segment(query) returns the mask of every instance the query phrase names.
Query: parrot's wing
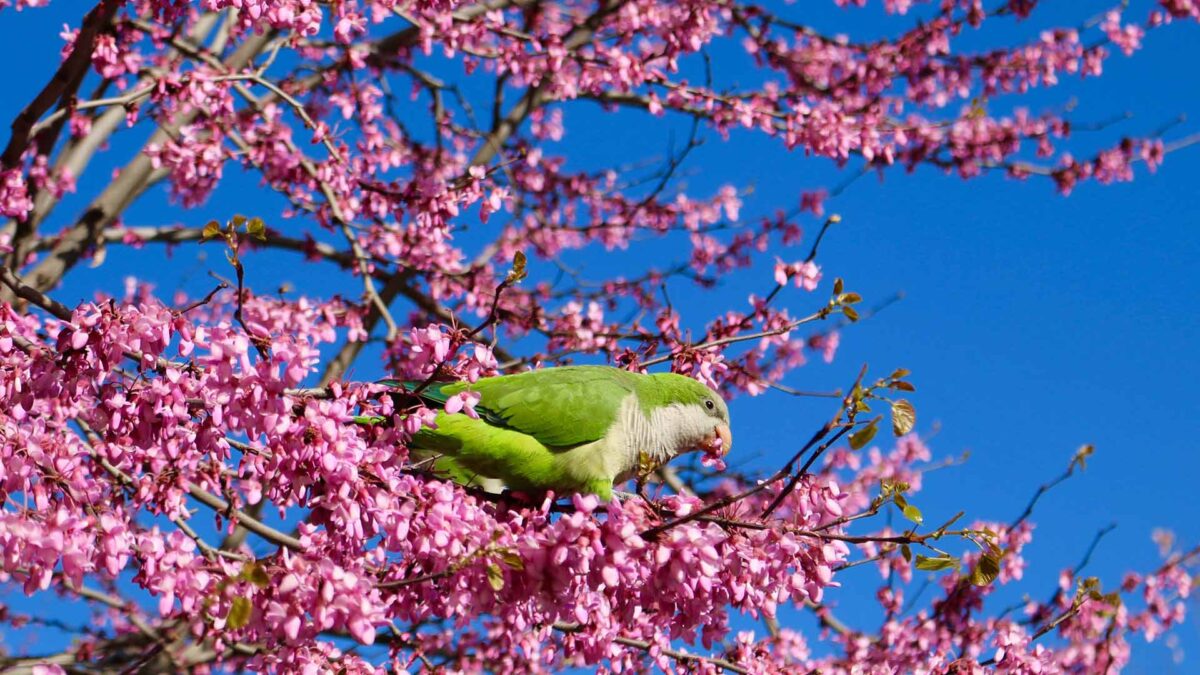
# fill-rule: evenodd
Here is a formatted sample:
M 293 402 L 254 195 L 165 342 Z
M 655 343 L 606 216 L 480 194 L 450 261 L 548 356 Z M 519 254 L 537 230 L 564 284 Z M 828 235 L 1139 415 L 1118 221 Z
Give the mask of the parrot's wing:
M 391 387 L 396 390 L 392 394 L 397 409 L 401 408 L 413 403 L 418 402 L 432 408 L 440 408 L 444 406 L 452 395 L 466 389 L 457 383 L 434 383 L 426 385 L 422 390 L 422 382 L 385 379 L 376 383 Z M 505 419 L 494 411 L 481 405 L 477 405 L 475 409 L 481 419 L 493 425 L 500 426 L 507 426 Z
M 484 379 L 472 384 L 456 383 L 439 387 L 442 395 L 451 395 L 463 391 L 476 391 L 482 396 L 476 408 L 482 418 L 490 422 L 495 418 L 504 426 L 529 435 L 545 446 L 556 448 L 569 448 L 601 439 L 616 419 L 623 401 L 635 392 L 639 375 L 611 368 L 576 366 L 552 368 Z

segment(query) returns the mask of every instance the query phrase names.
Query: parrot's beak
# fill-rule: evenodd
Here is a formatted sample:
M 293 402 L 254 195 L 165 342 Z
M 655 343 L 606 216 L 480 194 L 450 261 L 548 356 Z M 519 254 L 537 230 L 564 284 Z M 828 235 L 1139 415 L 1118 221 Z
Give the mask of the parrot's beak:
M 732 438 L 731 431 L 728 425 L 721 423 L 716 426 L 711 436 L 705 438 L 702 444 L 703 449 L 710 452 L 719 451 L 719 455 L 726 455 L 730 451 L 732 444 Z

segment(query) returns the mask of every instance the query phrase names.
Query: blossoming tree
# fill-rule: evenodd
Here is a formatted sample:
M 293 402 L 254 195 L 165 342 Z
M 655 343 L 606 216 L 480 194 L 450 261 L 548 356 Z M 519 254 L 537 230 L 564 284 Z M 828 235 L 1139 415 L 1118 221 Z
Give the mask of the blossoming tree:
M 738 0 L 338 0 L 98 0 L 65 29 L 61 63 L 15 118 L 0 158 L 0 496 L 0 581 L 29 595 L 84 601 L 95 616 L 62 650 L 0 658 L 0 666 L 39 673 L 267 669 L 304 672 L 449 671 L 535 672 L 574 667 L 691 672 L 1110 672 L 1129 662 L 1131 634 L 1156 635 L 1181 619 L 1197 550 L 1168 551 L 1162 565 L 1107 584 L 1067 569 L 1056 592 L 1005 613 L 986 613 L 982 601 L 999 586 L 1021 581 L 1034 503 L 1015 522 L 927 521 L 910 500 L 932 458 L 914 430 L 908 372 L 863 373 L 831 401 L 830 417 L 774 471 L 754 476 L 712 466 L 662 467 L 649 493 L 600 504 L 594 497 L 493 494 L 439 480 L 407 455 L 405 443 L 436 411 L 397 403 L 357 372 L 419 380 L 466 379 L 575 361 L 606 362 L 632 369 L 672 367 L 739 397 L 778 388 L 809 351 L 833 359 L 840 329 L 861 318 L 860 297 L 820 267 L 819 242 L 832 222 L 823 202 L 840 187 L 797 195 L 798 209 L 745 219 L 737 184 L 703 195 L 680 191 L 676 173 L 701 135 L 760 134 L 792 150 L 796 161 L 832 161 L 852 176 L 931 167 L 963 180 L 991 171 L 1052 183 L 1065 194 L 1081 181 L 1125 181 L 1196 138 L 1127 138 L 1088 158 L 1070 155 L 1072 122 L 1062 114 L 991 113 L 989 98 L 1101 74 L 1106 60 L 1131 55 L 1156 31 L 1200 19 L 1197 0 L 1117 3 L 1111 11 L 1003 49 L 964 51 L 961 37 L 1037 13 L 1036 0 L 883 0 L 887 12 L 921 14 L 911 31 L 863 43 L 805 25 L 804 3 L 778 6 Z M 571 106 L 598 104 L 630 119 L 667 115 L 689 120 L 693 136 L 659 165 L 576 171 L 553 150 Z M 217 255 L 211 293 L 167 298 L 135 283 L 126 295 L 67 307 L 55 295 L 65 278 L 119 248 L 140 248 L 138 275 L 164 263 L 163 250 L 202 245 Z M 867 563 L 883 573 L 878 626 L 848 626 L 822 600 L 843 569 Z M 303 297 L 247 284 L 245 271 L 268 256 L 289 256 L 347 279 L 328 294 Z M 561 263 L 561 253 L 584 248 L 662 248 L 687 247 L 683 263 L 623 270 L 589 281 Z M 736 274 L 762 281 L 762 294 L 708 316 L 680 316 L 666 289 L 707 289 Z M 209 195 L 235 168 L 253 175 L 286 209 L 213 215 Z M 129 207 L 161 184 L 187 225 L 126 225 Z M 750 60 L 759 78 L 739 89 L 713 84 L 714 49 L 733 47 Z M 119 167 L 77 213 L 55 208 L 102 159 Z M 938 572 L 937 592 L 910 611 L 904 593 L 916 570 Z M 50 600 L 42 614 L 0 610 L 9 625 L 67 625 Z M 823 629 L 809 634 L 776 618 L 784 604 L 814 613 Z M 811 311 L 793 314 L 779 298 L 799 287 Z M 46 5 L 46 0 L 0 0 L 5 13 Z M 356 415 L 384 416 L 390 424 L 354 425 Z M 114 157 L 130 135 L 141 140 L 128 156 Z M 471 399 L 452 401 L 457 414 L 473 414 Z M 1065 475 L 1087 460 L 1081 448 Z

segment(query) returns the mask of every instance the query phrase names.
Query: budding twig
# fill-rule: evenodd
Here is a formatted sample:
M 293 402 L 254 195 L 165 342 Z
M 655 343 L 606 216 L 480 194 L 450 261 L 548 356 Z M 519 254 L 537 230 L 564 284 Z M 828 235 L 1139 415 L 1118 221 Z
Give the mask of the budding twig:
M 703 663 L 718 667 L 726 671 L 744 675 L 748 675 L 751 671 L 746 668 L 726 659 L 683 652 L 673 649 L 660 649 L 660 653 L 682 663 Z M 654 645 L 648 642 L 622 636 L 616 636 L 613 641 L 619 644 L 649 652 Z M 583 628 L 577 623 L 557 622 L 552 626 L 555 630 L 565 633 L 579 632 Z

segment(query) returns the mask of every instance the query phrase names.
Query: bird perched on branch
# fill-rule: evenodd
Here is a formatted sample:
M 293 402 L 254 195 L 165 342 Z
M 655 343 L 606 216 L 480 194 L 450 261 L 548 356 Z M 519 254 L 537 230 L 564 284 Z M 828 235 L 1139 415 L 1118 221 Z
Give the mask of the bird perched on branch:
M 462 483 L 478 483 L 482 479 L 497 479 L 511 490 L 594 494 L 607 501 L 611 498 L 614 485 L 640 475 L 692 449 L 725 455 L 732 445 L 728 407 L 719 394 L 694 379 L 675 374 L 639 374 L 607 366 L 565 366 L 486 378 L 470 383 L 433 384 L 420 391 L 420 384 L 390 380 L 381 383 L 396 388 L 399 399 L 416 398 L 426 405 L 442 407 L 456 395 L 479 396 L 473 408 L 478 417 L 439 411 L 435 428 L 421 429 L 409 443 L 415 457 L 436 457 L 435 472 Z

